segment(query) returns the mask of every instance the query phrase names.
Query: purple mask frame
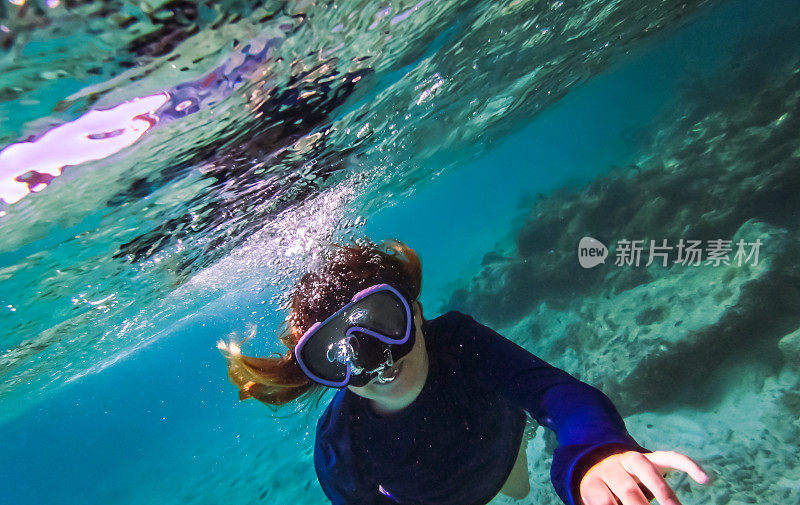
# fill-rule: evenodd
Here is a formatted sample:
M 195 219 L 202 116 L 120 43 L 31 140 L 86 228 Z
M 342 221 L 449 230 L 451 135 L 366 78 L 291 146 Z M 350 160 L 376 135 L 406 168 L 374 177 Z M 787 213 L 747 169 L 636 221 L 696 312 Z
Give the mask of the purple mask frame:
M 382 291 L 389 291 L 400 299 L 406 311 L 406 328 L 403 339 L 398 340 L 366 328 L 355 326 L 348 328 L 343 338 L 357 332 L 369 335 L 385 343 L 400 345 L 406 343 L 410 337 L 412 322 L 411 309 L 405 297 L 397 290 L 390 285 L 385 283 L 374 285 L 359 292 L 352 298 L 350 302 L 323 321 L 314 323 L 302 336 L 295 347 L 294 354 L 303 372 L 314 381 L 330 387 L 339 388 L 346 386 L 349 382 L 352 372 L 352 366 L 348 363 L 344 380 L 337 382 L 324 379 L 314 374 L 304 362 L 301 356 L 303 347 L 317 331 L 331 321 L 335 319 L 356 303 L 369 295 Z

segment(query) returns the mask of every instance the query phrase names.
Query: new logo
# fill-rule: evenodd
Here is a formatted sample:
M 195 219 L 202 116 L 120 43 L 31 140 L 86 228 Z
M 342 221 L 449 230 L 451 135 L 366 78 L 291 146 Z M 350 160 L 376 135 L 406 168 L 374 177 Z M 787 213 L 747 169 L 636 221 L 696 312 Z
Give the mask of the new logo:
M 584 268 L 592 268 L 601 263 L 605 263 L 605 260 L 608 255 L 608 250 L 606 246 L 596 239 L 589 237 L 583 237 L 580 241 L 578 247 L 578 258 L 580 265 Z

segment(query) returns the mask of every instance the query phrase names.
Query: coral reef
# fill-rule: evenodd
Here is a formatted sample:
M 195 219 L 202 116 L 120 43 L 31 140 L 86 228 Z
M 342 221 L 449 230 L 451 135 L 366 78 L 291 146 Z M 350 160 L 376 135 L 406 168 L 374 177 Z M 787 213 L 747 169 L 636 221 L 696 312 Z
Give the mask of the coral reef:
M 457 289 L 445 308 L 467 311 L 527 348 L 608 394 L 619 408 L 631 433 L 650 450 L 678 450 L 693 456 L 718 478 L 711 487 L 694 486 L 684 474 L 669 477 L 687 503 L 737 504 L 754 503 L 797 503 L 800 499 L 800 461 L 796 447 L 800 429 L 800 265 L 800 59 L 790 57 L 756 80 L 747 61 L 728 76 L 725 93 L 698 101 L 689 93 L 665 121 L 637 166 L 615 169 L 583 188 L 538 196 L 512 245 L 487 253 L 480 272 Z M 729 264 L 707 261 L 695 265 L 676 263 L 674 250 L 665 266 L 659 259 L 645 266 L 649 242 L 675 244 L 680 240 L 730 240 L 734 247 Z M 525 502 L 560 503 L 546 483 L 550 435 L 544 435 L 528 447 L 533 481 L 543 481 Z M 606 263 L 584 269 L 577 260 L 578 242 L 587 235 L 610 247 Z M 641 265 L 618 264 L 621 240 L 644 240 Z M 760 244 L 758 261 L 732 261 L 738 240 Z

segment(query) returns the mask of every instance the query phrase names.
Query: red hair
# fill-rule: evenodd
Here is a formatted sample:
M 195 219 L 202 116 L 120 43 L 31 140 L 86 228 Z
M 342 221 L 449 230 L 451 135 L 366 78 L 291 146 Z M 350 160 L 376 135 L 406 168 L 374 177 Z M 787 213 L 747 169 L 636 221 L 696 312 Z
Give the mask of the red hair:
M 294 356 L 294 347 L 302 336 L 315 322 L 324 320 L 348 302 L 359 291 L 375 284 L 386 283 L 396 288 L 411 302 L 418 298 L 421 288 L 421 263 L 416 252 L 400 241 L 388 240 L 380 244 L 375 244 L 368 240 L 361 240 L 348 246 L 336 245 L 332 247 L 332 253 L 323 267 L 302 277 L 290 298 L 290 313 L 287 319 L 288 328 L 279 335 L 279 339 L 288 349 L 287 354 L 270 357 L 254 357 L 242 355 L 239 345 L 256 334 L 254 328 L 242 342 L 219 340 L 218 347 L 227 359 L 229 379 L 239 388 L 239 400 L 254 398 L 268 405 L 281 405 L 320 390 L 321 386 L 311 381 L 302 371 Z

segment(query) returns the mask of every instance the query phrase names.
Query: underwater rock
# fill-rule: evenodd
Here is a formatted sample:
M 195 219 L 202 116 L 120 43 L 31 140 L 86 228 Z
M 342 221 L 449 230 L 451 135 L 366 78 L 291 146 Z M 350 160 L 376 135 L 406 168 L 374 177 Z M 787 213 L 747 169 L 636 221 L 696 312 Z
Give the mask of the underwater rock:
M 703 240 L 730 239 L 746 220 L 755 219 L 794 231 L 800 224 L 800 152 L 797 148 L 800 128 L 800 72 L 795 71 L 800 62 L 792 61 L 777 68 L 778 75 L 754 95 L 729 99 L 699 119 L 692 110 L 713 107 L 707 103 L 687 106 L 668 127 L 663 128 L 637 167 L 616 168 L 579 191 L 560 190 L 551 195 L 538 195 L 525 225 L 517 232 L 515 250 L 493 251 L 507 260 L 491 263 L 457 291 L 445 308 L 459 308 L 496 327 L 513 326 L 540 303 L 561 304 L 576 296 L 594 295 L 609 290 L 615 294 L 652 281 L 653 268 L 607 268 L 583 269 L 575 259 L 578 241 L 588 235 L 609 246 L 614 239 L 666 240 L 673 245 L 681 238 Z
M 751 61 L 725 80 L 750 83 L 740 91 L 694 100 L 686 97 L 664 123 L 637 166 L 613 169 L 584 188 L 538 196 L 513 245 L 488 253 L 480 271 L 456 290 L 444 309 L 463 310 L 545 359 L 604 391 L 621 411 L 631 434 L 650 450 L 677 450 L 690 454 L 719 478 L 712 487 L 694 486 L 679 472 L 669 478 L 679 496 L 691 503 L 800 503 L 800 460 L 795 446 L 800 434 L 800 229 L 800 62 L 796 54 L 753 82 Z M 697 265 L 676 263 L 674 249 L 667 262 L 645 265 L 650 241 L 664 241 L 673 246 L 680 240 L 731 241 L 730 262 L 705 261 Z M 581 268 L 576 256 L 579 241 L 589 235 L 609 247 L 607 262 L 590 269 Z M 618 263 L 621 240 L 644 240 L 641 265 Z M 553 448 L 534 443 L 528 450 L 532 476 Z M 759 244 L 757 261 L 734 257 L 738 242 Z M 536 496 L 536 503 L 559 503 L 546 491 Z
M 703 383 L 712 369 L 722 369 L 731 361 L 754 354 L 774 363 L 778 362 L 777 341 L 800 323 L 800 315 L 795 310 L 800 304 L 800 283 L 781 268 L 800 253 L 800 241 L 795 234 L 791 237 L 783 230 L 751 219 L 733 237 L 749 241 L 761 240 L 763 255 L 758 265 L 686 267 L 681 271 L 664 270 L 653 281 L 619 292 L 577 298 L 566 308 L 553 308 L 544 302 L 533 312 L 505 332 L 509 337 L 606 392 L 626 412 L 657 408 L 674 401 L 688 389 L 696 404 L 713 399 L 713 391 L 700 396 L 694 383 Z
M 800 327 L 798 329 L 782 338 L 778 343 L 778 345 L 787 362 L 795 366 L 800 366 Z

